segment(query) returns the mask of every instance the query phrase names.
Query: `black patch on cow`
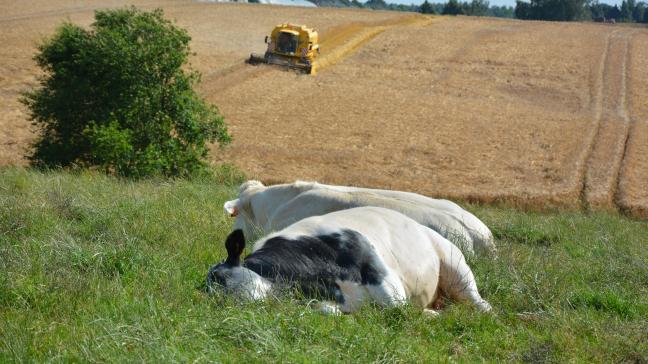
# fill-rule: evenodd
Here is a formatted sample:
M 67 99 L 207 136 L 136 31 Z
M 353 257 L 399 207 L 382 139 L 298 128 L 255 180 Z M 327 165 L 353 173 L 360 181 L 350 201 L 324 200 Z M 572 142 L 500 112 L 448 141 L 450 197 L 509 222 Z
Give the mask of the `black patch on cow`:
M 243 232 L 240 228 L 230 233 L 227 238 L 225 244 L 228 255 L 226 262 L 229 265 L 234 266 L 238 266 L 240 263 L 240 257 L 245 247 L 245 240 Z
M 226 259 L 223 263 L 217 264 L 211 267 L 207 276 L 207 285 L 211 287 L 212 285 L 217 284 L 224 287 L 226 286 L 227 279 L 231 278 L 231 270 L 240 265 L 240 257 L 245 247 L 245 238 L 242 229 L 237 229 L 230 233 L 227 238 L 225 244 L 228 255 Z
M 375 285 L 380 284 L 386 275 L 386 269 L 367 240 L 358 232 L 351 230 L 343 230 L 338 233 L 315 236 L 303 236 L 293 239 L 277 236 L 266 241 L 262 248 L 249 255 L 241 265 L 276 283 L 299 287 L 306 296 L 329 299 L 342 303 L 343 297 L 335 281 L 340 280 Z

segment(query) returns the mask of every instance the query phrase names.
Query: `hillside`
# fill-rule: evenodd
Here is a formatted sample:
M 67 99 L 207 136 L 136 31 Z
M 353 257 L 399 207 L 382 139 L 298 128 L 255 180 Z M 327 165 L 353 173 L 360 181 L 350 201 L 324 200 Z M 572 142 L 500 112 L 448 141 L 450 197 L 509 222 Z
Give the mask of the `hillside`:
M 333 183 L 414 190 L 426 194 L 480 202 L 500 201 L 527 208 L 564 207 L 574 209 L 620 210 L 638 217 L 648 217 L 648 152 L 648 80 L 646 72 L 648 29 L 604 24 L 555 23 L 460 17 L 425 17 L 408 13 L 326 8 L 309 9 L 248 4 L 223 4 L 154 0 L 133 2 L 144 9 L 159 6 L 192 34 L 193 66 L 204 74 L 201 94 L 220 107 L 236 141 L 225 150 L 213 149 L 213 162 L 232 161 L 249 176 L 271 182 L 310 179 Z M 74 2 L 41 0 L 27 5 L 1 5 L 0 40 L 5 45 L 0 51 L 0 99 L 4 112 L 0 117 L 0 165 L 24 164 L 23 153 L 33 136 L 24 110 L 17 100 L 20 91 L 34 84 L 37 71 L 31 58 L 35 43 L 66 19 L 88 25 L 95 7 L 116 6 L 122 2 Z M 323 69 L 315 78 L 266 67 L 250 67 L 242 62 L 250 53 L 264 50 L 263 38 L 274 24 L 287 21 L 305 23 L 321 31 Z
M 366 306 L 356 313 L 339 317 L 326 317 L 308 308 L 306 302 L 285 297 L 254 303 L 244 303 L 219 295 L 210 298 L 205 292 L 205 278 L 209 267 L 225 258 L 224 240 L 233 222 L 222 211 L 222 203 L 234 196 L 236 187 L 211 180 L 185 181 L 153 180 L 134 182 L 91 173 L 42 173 L 6 167 L 0 173 L 0 362 L 298 362 L 302 363 L 437 362 L 626 362 L 641 363 L 648 360 L 646 333 L 648 310 L 648 254 L 645 246 L 648 224 L 613 215 L 572 213 L 545 214 L 490 207 L 466 206 L 491 228 L 497 239 L 499 259 L 469 259 L 482 294 L 494 307 L 495 315 L 482 314 L 467 306 L 450 303 L 436 320 L 424 317 L 415 307 L 388 309 Z

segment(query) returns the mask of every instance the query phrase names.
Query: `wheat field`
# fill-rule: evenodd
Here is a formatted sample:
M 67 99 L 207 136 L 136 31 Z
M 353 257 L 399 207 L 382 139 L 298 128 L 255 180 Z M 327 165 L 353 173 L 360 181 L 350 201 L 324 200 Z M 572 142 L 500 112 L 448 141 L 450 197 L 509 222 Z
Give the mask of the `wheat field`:
M 145 9 L 160 7 L 192 36 L 192 67 L 204 74 L 199 93 L 221 109 L 235 141 L 226 149 L 213 148 L 212 163 L 233 162 L 250 177 L 271 183 L 307 178 L 323 182 L 409 190 L 432 195 L 477 202 L 500 202 L 531 209 L 555 208 L 618 210 L 639 217 L 648 217 L 648 77 L 648 32 L 647 28 L 601 24 L 536 22 L 464 17 L 427 17 L 410 13 L 325 8 L 315 9 L 254 5 L 151 0 L 131 2 Z M 39 1 L 0 4 L 0 101 L 4 112 L 0 116 L 0 165 L 25 164 L 24 154 L 33 136 L 25 109 L 17 102 L 20 92 L 36 84 L 38 71 L 32 59 L 37 44 L 65 20 L 89 26 L 95 8 L 123 6 L 126 2 Z M 263 37 L 280 22 L 304 23 L 319 30 L 322 46 L 321 71 L 313 77 L 268 67 L 250 67 L 243 62 L 250 52 L 264 51 Z

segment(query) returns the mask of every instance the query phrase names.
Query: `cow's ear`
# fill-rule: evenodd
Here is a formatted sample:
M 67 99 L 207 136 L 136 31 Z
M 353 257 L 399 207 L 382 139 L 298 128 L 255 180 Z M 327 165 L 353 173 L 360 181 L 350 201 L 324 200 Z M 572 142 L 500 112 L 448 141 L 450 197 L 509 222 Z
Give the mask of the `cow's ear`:
M 226 260 L 226 263 L 233 266 L 237 266 L 240 265 L 240 257 L 245 247 L 245 240 L 243 232 L 240 228 L 230 233 L 226 240 L 225 245 L 227 250 L 228 256 Z
M 230 217 L 234 217 L 238 215 L 238 209 L 237 204 L 238 206 L 239 199 L 229 201 L 225 202 L 224 206 L 223 206 L 225 211 Z

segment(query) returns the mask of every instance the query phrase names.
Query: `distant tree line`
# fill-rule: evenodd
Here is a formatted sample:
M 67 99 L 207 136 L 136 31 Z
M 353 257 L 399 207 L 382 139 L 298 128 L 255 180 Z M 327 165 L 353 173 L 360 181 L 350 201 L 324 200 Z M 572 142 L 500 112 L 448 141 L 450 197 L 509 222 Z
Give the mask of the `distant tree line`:
M 487 0 L 473 0 L 469 1 L 449 0 L 445 2 L 430 2 L 426 0 L 420 5 L 407 5 L 389 3 L 384 0 L 368 0 L 364 3 L 357 0 L 309 0 L 318 6 L 367 8 L 371 9 L 418 12 L 428 14 L 479 16 L 483 16 L 539 20 L 566 21 L 582 20 L 625 22 L 648 23 L 648 2 L 632 0 L 623 0 L 620 6 L 601 3 L 596 0 L 516 0 L 516 7 L 500 6 L 491 6 Z
M 363 3 L 357 0 L 309 0 L 318 6 L 339 7 L 350 7 L 365 8 L 377 10 L 387 10 L 417 12 L 428 14 L 460 15 L 475 16 L 485 16 L 514 18 L 514 7 L 500 6 L 490 6 L 488 0 L 473 0 L 469 2 L 460 2 L 457 0 L 451 0 L 447 3 L 431 3 L 426 0 L 420 5 L 409 5 L 389 3 L 384 0 L 368 0 Z
M 448 15 L 484 16 L 514 18 L 514 8 L 505 6 L 490 6 L 489 2 L 485 0 L 473 0 L 469 2 L 460 2 L 456 0 L 450 0 L 446 3 L 437 3 L 431 4 L 426 1 L 421 6 L 420 13 L 426 13 Z
M 592 19 L 596 21 L 604 21 L 613 19 L 617 22 L 625 22 L 648 23 L 648 3 L 644 2 L 636 2 L 633 0 L 624 0 L 620 7 L 615 5 L 613 6 L 608 4 L 595 2 L 589 5 L 589 9 Z
M 530 0 L 530 2 L 517 0 L 515 10 L 515 17 L 520 19 L 566 21 L 583 20 L 625 22 L 648 23 L 647 3 L 633 0 L 624 0 L 620 6 L 601 3 L 597 1 L 581 0 Z

